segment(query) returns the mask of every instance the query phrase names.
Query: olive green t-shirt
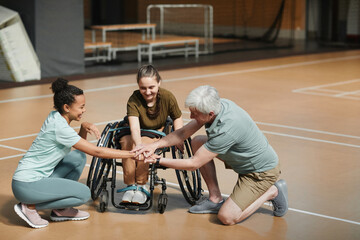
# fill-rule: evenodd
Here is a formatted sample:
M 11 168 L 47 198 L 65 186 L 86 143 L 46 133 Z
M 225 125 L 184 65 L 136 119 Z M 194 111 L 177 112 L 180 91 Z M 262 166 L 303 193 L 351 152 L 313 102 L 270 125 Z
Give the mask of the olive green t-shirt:
M 154 119 L 150 119 L 147 114 L 148 107 L 145 100 L 142 96 L 139 90 L 134 91 L 130 97 L 127 104 L 127 116 L 135 116 L 139 118 L 140 128 L 145 129 L 151 129 L 156 130 L 162 128 L 165 124 L 167 117 L 170 116 L 174 120 L 182 116 L 182 114 L 175 97 L 171 92 L 163 88 L 159 88 L 158 98 L 160 96 L 159 102 L 155 104 L 154 106 L 150 107 L 151 111 L 156 109 L 156 105 L 157 104 L 160 104 L 159 116 Z

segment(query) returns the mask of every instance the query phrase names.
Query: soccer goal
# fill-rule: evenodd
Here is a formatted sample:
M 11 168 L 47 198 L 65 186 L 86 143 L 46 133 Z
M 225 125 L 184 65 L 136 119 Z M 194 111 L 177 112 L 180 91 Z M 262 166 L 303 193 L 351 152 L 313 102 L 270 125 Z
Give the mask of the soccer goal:
M 195 36 L 200 38 L 200 44 L 199 53 L 202 54 L 213 53 L 213 8 L 211 5 L 197 4 L 152 4 L 147 7 L 147 23 L 155 23 L 157 26 L 157 32 L 160 38 L 166 38 L 170 37 L 173 38 L 177 36 Z

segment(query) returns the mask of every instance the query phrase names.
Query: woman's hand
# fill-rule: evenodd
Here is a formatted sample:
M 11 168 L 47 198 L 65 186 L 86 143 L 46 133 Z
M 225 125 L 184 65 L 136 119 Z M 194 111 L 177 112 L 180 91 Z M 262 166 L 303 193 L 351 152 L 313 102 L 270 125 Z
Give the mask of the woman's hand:
M 147 145 L 141 144 L 137 145 L 134 149 L 129 152 L 135 153 L 135 158 L 142 154 L 146 158 L 150 156 L 154 153 L 156 149 L 156 145 L 153 143 L 149 144 L 145 144 Z
M 101 134 L 100 133 L 98 129 L 94 124 L 88 122 L 84 122 L 81 124 L 81 128 L 79 134 L 79 135 L 85 139 L 86 139 L 86 135 L 84 136 L 80 135 L 85 131 L 85 133 L 88 133 L 96 137 L 96 139 L 100 139 Z
M 156 154 L 153 154 L 145 158 L 144 162 L 147 163 L 154 163 L 152 164 L 156 163 L 156 160 L 161 158 L 161 156 Z
M 161 156 L 156 154 L 151 154 L 151 155 L 146 157 L 142 154 L 140 154 L 137 156 L 133 158 L 137 161 L 144 161 L 146 163 L 154 163 L 152 164 L 156 163 L 156 160 L 161 158 Z

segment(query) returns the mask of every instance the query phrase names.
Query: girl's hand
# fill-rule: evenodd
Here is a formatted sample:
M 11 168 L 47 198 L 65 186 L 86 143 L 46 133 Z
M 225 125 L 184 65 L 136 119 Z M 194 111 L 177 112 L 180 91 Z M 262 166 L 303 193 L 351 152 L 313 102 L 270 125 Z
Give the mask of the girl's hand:
M 100 133 L 98 129 L 94 124 L 88 122 L 84 122 L 81 124 L 81 128 L 82 128 L 88 133 L 95 136 L 97 138 L 95 139 L 100 139 L 101 134 Z

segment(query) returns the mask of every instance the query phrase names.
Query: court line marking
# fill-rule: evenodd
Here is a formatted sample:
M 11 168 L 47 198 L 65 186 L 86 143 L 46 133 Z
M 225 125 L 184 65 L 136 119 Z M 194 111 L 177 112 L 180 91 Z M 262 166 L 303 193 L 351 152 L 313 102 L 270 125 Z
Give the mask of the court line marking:
M 360 80 L 360 79 L 352 79 L 354 80 L 343 81 L 327 84 L 319 85 L 303 88 L 292 90 L 292 92 L 313 95 L 326 96 L 336 98 L 341 98 L 355 100 L 360 100 L 360 98 L 352 96 L 347 96 L 350 95 L 357 95 L 360 91 L 360 90 L 350 91 L 344 91 L 328 89 L 323 88 L 336 86 L 349 84 L 359 82 Z M 324 93 L 324 92 L 328 92 L 329 93 Z M 330 94 L 333 93 L 335 94 Z
M 27 150 L 22 149 L 18 148 L 5 145 L 1 144 L 0 143 L 0 147 L 14 150 L 22 152 L 27 152 Z
M 37 133 L 32 133 L 34 134 L 29 134 L 20 136 L 12 137 L 1 139 L 0 138 L 0 142 L 5 141 L 13 140 L 18 139 L 30 137 L 36 136 L 39 134 Z M 103 125 L 105 124 L 115 122 L 120 120 L 113 120 L 111 121 L 107 121 L 95 123 L 92 124 L 96 125 Z M 81 127 L 79 126 L 75 127 L 74 128 L 74 129 L 78 129 Z
M 360 59 L 360 56 L 348 56 L 346 57 L 341 57 L 333 58 L 318 60 L 303 62 L 292 63 L 273 66 L 263 67 L 248 69 L 233 71 L 224 72 L 208 74 L 192 76 L 172 79 L 162 80 L 164 82 L 185 81 L 189 80 L 206 78 L 213 77 L 223 76 L 237 74 L 256 72 L 263 71 L 281 69 L 302 66 L 311 65 L 331 62 L 351 60 Z M 137 83 L 133 83 L 129 84 L 124 84 L 107 87 L 97 88 L 92 89 L 84 90 L 84 92 L 93 92 L 109 90 L 128 87 L 137 86 Z M 0 103 L 16 102 L 18 101 L 31 100 L 44 98 L 53 97 L 53 94 L 47 94 L 49 95 L 44 95 L 29 97 L 15 98 L 13 99 L 1 100 Z
M 21 157 L 25 155 L 25 153 L 21 154 L 13 155 L 9 156 L 0 158 L 0 160 L 4 160 L 18 157 Z
M 298 93 L 310 95 L 320 96 L 324 96 L 336 98 L 348 99 L 353 100 L 360 100 L 360 97 L 353 97 L 349 96 L 335 97 L 335 96 L 324 93 L 308 92 L 300 92 Z
M 344 222 L 357 225 L 360 225 L 360 222 L 358 222 L 341 218 L 334 217 L 322 214 L 301 210 L 289 207 L 288 210 L 305 214 L 315 216 L 333 220 Z M 167 181 L 166 184 L 180 189 L 180 188 L 179 184 L 170 182 Z M 269 202 L 265 202 L 264 205 L 271 206 L 273 205 Z M 115 172 L 123 176 L 123 172 L 121 171 L 117 171 Z M 224 197 L 228 197 L 227 198 L 231 195 L 225 194 L 220 194 Z M 206 193 L 209 193 L 208 190 L 202 190 Z M 84 165 L 90 168 L 90 164 L 89 164 Z
M 301 136 L 289 134 L 280 133 L 271 131 L 261 130 L 263 133 L 280 136 L 294 138 L 298 139 L 325 143 L 338 145 L 343 146 L 356 148 L 360 148 L 360 145 L 350 144 L 333 141 L 324 140 L 316 138 L 303 137 Z M 309 132 L 331 135 L 343 137 L 356 139 L 360 139 L 359 136 L 348 135 L 330 132 L 303 128 L 284 125 L 278 124 L 259 122 L 256 121 L 257 124 L 291 129 L 299 130 Z M 11 140 L 29 137 L 36 136 L 37 133 L 33 134 L 29 134 L 21 136 L 0 139 L 0 142 L 3 141 Z M 24 152 L 28 151 L 23 149 L 10 147 L 10 146 L 0 144 L 0 147 L 8 148 Z M 95 125 L 102 125 L 115 122 L 120 120 L 113 120 L 111 121 L 106 121 L 93 124 Z M 14 155 L 0 158 L 0 160 L 8 159 L 13 157 L 24 156 L 22 155 Z M 190 119 L 183 118 L 184 122 L 188 122 L 192 120 Z M 181 111 L 184 113 L 189 113 L 191 112 L 185 111 Z M 79 125 L 78 127 L 74 127 L 74 129 L 79 129 L 80 127 Z M 93 140 L 94 143 L 98 140 Z
M 338 136 L 347 138 L 351 138 L 358 139 L 360 140 L 360 136 L 349 135 L 325 131 L 311 129 L 305 128 L 297 127 L 286 125 L 270 123 L 266 123 L 257 121 L 255 121 L 256 124 L 261 125 L 271 126 L 290 129 L 303 131 L 308 132 L 324 134 L 329 135 Z M 190 111 L 182 111 L 182 113 L 190 114 Z M 184 121 L 191 121 L 191 119 L 184 119 Z
M 263 125 L 272 126 L 276 127 L 292 129 L 297 130 L 308 132 L 317 133 L 321 134 L 337 136 L 342 137 L 358 139 L 360 140 L 360 136 L 348 135 L 344 134 L 336 133 L 325 131 L 311 129 L 296 127 L 284 125 L 278 124 L 268 123 L 260 122 L 256 121 L 256 124 Z
M 294 135 L 287 134 L 274 132 L 270 131 L 260 130 L 264 133 L 270 134 L 273 135 L 288 137 L 293 138 L 304 140 L 312 141 L 317 142 L 327 143 L 332 144 L 344 146 L 356 148 L 360 148 L 360 145 L 349 144 L 345 143 L 338 142 L 325 140 L 314 138 L 305 137 Z
M 292 92 L 300 92 L 306 90 L 312 90 L 320 88 L 329 87 L 335 86 L 348 84 L 360 81 L 360 79 L 352 79 L 354 80 L 341 81 L 333 83 L 327 84 L 318 85 L 314 86 L 308 87 L 292 90 Z

